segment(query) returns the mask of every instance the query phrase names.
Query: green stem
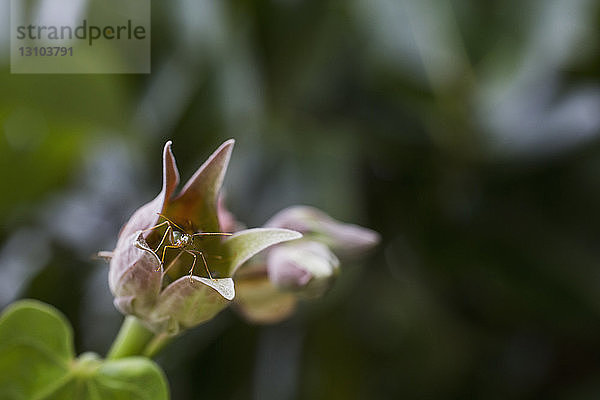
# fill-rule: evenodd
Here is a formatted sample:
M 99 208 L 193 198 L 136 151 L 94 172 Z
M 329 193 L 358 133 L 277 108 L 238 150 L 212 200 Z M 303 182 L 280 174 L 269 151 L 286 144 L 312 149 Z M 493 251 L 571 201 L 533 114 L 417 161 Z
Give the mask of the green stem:
M 153 340 L 154 334 L 148 329 L 134 316 L 127 316 L 124 321 L 119 332 L 108 353 L 107 359 L 117 359 L 130 356 L 142 355 L 146 347 L 151 340 Z
M 153 357 L 165 347 L 171 341 L 173 337 L 163 333 L 155 336 L 147 345 L 145 349 L 142 354 L 143 355 L 149 358 Z

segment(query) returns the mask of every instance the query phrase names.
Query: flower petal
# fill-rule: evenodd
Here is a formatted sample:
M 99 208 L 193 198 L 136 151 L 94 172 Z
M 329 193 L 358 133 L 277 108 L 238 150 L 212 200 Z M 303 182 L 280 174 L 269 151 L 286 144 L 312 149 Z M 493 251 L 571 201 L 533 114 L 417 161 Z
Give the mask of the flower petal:
M 274 285 L 283 290 L 289 290 L 309 298 L 321 297 L 329 288 L 339 272 L 339 260 L 324 244 L 314 241 L 300 241 L 278 246 L 269 251 L 267 259 L 267 267 L 269 279 Z
M 189 220 L 192 224 L 195 230 L 201 230 L 205 232 L 216 232 L 220 230 L 217 214 L 217 199 L 230 158 L 235 141 L 232 138 L 221 145 L 196 172 L 185 185 L 180 194 L 174 200 L 170 206 L 168 213 L 174 220 L 184 222 Z
M 295 230 L 304 234 L 306 239 L 313 240 L 324 243 L 340 256 L 349 258 L 357 256 L 375 246 L 380 241 L 380 237 L 378 233 L 372 230 L 356 225 L 343 223 L 334 219 L 322 211 L 312 207 L 304 206 L 294 206 L 282 210 L 269 220 L 264 226 L 268 227 L 285 228 Z
M 168 141 L 164 146 L 163 155 L 163 183 L 161 192 L 157 196 L 157 197 L 137 210 L 123 227 L 120 233 L 120 238 L 127 238 L 136 231 L 147 229 L 155 225 L 159 218 L 158 213 L 163 212 L 167 202 L 172 195 L 179 182 L 179 175 L 173 154 L 171 150 L 172 141 Z
M 219 197 L 217 204 L 217 212 L 219 223 L 220 229 L 226 232 L 236 232 L 242 230 L 247 227 L 237 220 L 233 214 L 227 208 L 225 204 L 225 199 L 222 193 Z
M 189 276 L 184 276 L 172 283 L 163 290 L 148 321 L 156 331 L 164 331 L 168 334 L 174 335 L 185 329 L 192 327 L 210 319 L 226 307 L 235 295 L 233 280 L 229 278 L 223 279 L 207 279 L 194 276 L 191 282 Z
M 286 229 L 264 228 L 255 228 L 241 231 L 234 234 L 223 242 L 221 251 L 225 254 L 228 261 L 225 265 L 226 271 L 219 271 L 225 274 L 224 276 L 232 276 L 239 267 L 242 264 L 255 254 L 272 245 L 292 240 L 298 239 L 302 237 L 300 233 Z
M 127 238 L 120 240 L 110 264 L 109 275 L 109 284 L 111 291 L 115 296 L 115 305 L 124 313 L 142 316 L 150 309 L 157 299 L 161 285 L 161 273 L 155 270 L 160 266 L 160 261 L 154 252 L 149 248 L 142 235 L 142 231 L 137 231 Z
M 250 322 L 264 324 L 269 324 L 278 322 L 290 316 L 296 308 L 297 300 L 294 294 L 279 291 L 269 280 L 266 276 L 258 276 L 254 277 L 241 279 L 236 281 L 237 294 L 235 301 L 235 308 Z

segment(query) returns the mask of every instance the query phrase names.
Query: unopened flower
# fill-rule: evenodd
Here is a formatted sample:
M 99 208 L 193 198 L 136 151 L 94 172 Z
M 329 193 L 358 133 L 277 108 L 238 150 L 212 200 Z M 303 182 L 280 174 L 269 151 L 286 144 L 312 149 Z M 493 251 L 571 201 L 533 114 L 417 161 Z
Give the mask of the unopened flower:
M 295 244 L 275 246 L 268 254 L 266 263 L 269 280 L 277 287 L 283 290 L 295 292 L 307 297 L 315 298 L 325 293 L 339 272 L 340 261 L 325 244 L 315 241 L 301 241 Z
M 374 247 L 381 240 L 376 232 L 356 225 L 339 222 L 318 209 L 305 206 L 294 206 L 281 211 L 264 225 L 270 228 L 286 228 L 303 233 L 302 239 L 274 246 L 261 255 L 253 258 L 239 270 L 235 278 L 238 289 L 238 295 L 236 299 L 237 309 L 250 321 L 262 323 L 273 323 L 288 317 L 293 311 L 299 298 L 313 298 L 321 296 L 328 290 L 339 273 L 340 260 L 347 261 L 357 257 Z
M 217 200 L 234 143 L 231 139 L 216 150 L 183 187 L 180 193 L 173 196 L 179 181 L 179 175 L 171 149 L 171 142 L 166 143 L 163 154 L 163 188 L 155 199 L 138 209 L 122 229 L 110 263 L 109 282 L 116 307 L 125 314 L 136 316 L 152 330 L 174 335 L 183 330 L 210 319 L 230 303 L 236 297 L 232 276 L 241 264 L 268 246 L 301 237 L 299 233 L 287 229 L 263 228 L 241 230 L 231 235 L 226 235 L 219 223 L 219 214 L 223 219 L 223 212 L 217 212 Z
M 381 236 L 375 231 L 357 225 L 345 223 L 336 220 L 317 208 L 306 206 L 292 206 L 281 211 L 274 216 L 266 223 L 264 227 L 289 229 L 302 233 L 305 240 L 312 240 L 325 244 L 342 259 L 351 259 L 357 257 L 366 252 L 378 244 Z

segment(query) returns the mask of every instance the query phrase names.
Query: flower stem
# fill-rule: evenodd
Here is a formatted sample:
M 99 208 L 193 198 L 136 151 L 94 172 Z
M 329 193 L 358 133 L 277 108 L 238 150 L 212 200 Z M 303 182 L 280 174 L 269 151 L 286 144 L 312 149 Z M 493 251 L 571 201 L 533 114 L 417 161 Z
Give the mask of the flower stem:
M 149 358 L 153 357 L 165 347 L 171 341 L 173 337 L 163 333 L 161 334 L 157 334 L 147 345 L 142 354 L 143 355 Z
M 134 316 L 127 316 L 124 321 L 119 332 L 108 353 L 107 359 L 117 359 L 130 356 L 142 355 L 147 345 L 153 338 L 155 334 L 148 329 Z

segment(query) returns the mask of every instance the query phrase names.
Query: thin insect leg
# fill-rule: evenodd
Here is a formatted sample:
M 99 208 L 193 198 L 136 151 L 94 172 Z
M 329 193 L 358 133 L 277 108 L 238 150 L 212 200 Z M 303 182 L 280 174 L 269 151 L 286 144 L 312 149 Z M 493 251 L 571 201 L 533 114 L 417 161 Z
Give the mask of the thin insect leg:
M 163 275 L 165 275 L 170 268 L 175 265 L 175 264 L 180 257 L 183 253 L 184 252 L 179 252 L 175 258 L 168 264 L 166 268 L 163 269 Z
M 181 247 L 182 246 L 174 245 L 165 245 L 163 249 L 161 261 L 161 265 L 164 265 L 164 260 L 166 252 L 167 249 L 169 248 L 180 249 Z
M 214 280 L 214 278 L 212 276 L 208 267 L 208 264 L 205 257 L 203 252 L 202 251 L 194 250 L 187 250 L 187 252 L 192 253 L 196 253 L 200 254 L 201 257 L 206 270 L 208 275 L 210 279 Z M 192 271 L 193 270 L 190 270 L 190 274 Z
M 156 229 L 165 225 L 168 225 L 164 235 L 163 235 L 159 244 L 154 251 L 155 255 L 163 243 L 170 229 L 172 230 L 171 226 L 169 221 L 165 221 L 152 227 L 141 231 L 144 232 L 150 231 Z M 161 263 L 156 270 L 156 271 L 160 271 L 161 267 L 163 266 L 163 262 L 161 260 Z
M 165 221 L 161 223 L 154 226 L 153 227 L 142 230 L 142 232 L 145 232 L 156 229 L 160 227 L 165 225 L 166 223 L 168 226 L 169 222 L 170 221 Z
M 169 233 L 170 232 L 172 237 L 172 229 L 170 225 L 169 225 L 166 230 L 159 244 L 154 251 L 155 255 L 158 250 L 159 250 L 165 239 Z M 164 260 L 166 249 L 167 247 L 171 247 L 173 246 L 165 246 L 163 249 L 162 255 L 161 262 L 159 266 L 156 270 L 156 271 L 160 271 L 161 267 L 164 267 Z M 171 243 L 173 243 L 173 241 L 171 238 Z
M 192 276 L 193 278 L 193 272 L 195 265 L 197 261 L 197 258 L 196 253 L 195 255 L 193 251 L 186 250 L 185 252 L 192 255 L 194 258 L 192 265 L 190 269 L 189 274 L 190 283 L 194 282 L 193 281 Z
M 160 242 L 154 251 L 156 253 L 164 242 L 166 237 L 170 234 L 171 243 L 173 243 L 174 242 L 172 232 L 172 228 L 169 224 Z M 168 224 L 168 221 L 167 222 Z
M 209 277 L 211 280 L 215 280 L 213 279 L 208 267 L 208 264 L 203 253 L 204 252 L 200 252 L 200 254 L 204 264 Z

